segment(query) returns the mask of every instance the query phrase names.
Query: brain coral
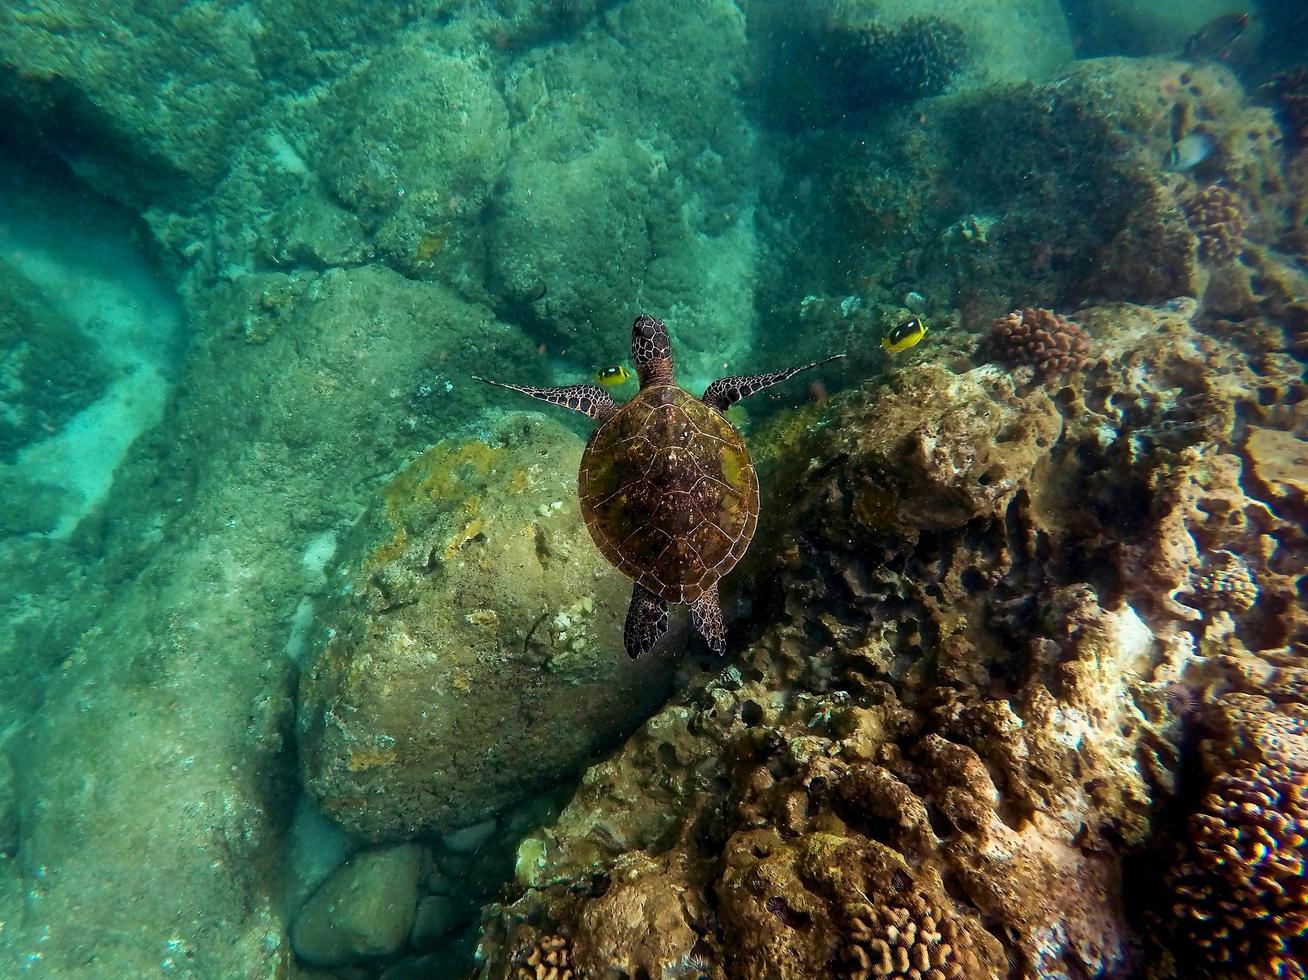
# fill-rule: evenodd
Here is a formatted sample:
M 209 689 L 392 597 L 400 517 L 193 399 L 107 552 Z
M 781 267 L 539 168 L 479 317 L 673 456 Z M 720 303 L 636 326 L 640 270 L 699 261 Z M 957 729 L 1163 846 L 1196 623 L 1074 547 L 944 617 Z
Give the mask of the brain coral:
M 1031 365 L 1039 378 L 1046 379 L 1062 376 L 1086 366 L 1090 349 L 1089 339 L 1077 324 L 1047 309 L 1026 307 L 996 320 L 986 345 L 992 358 L 1013 366 Z
M 850 925 L 844 954 L 847 971 L 839 975 L 850 980 L 870 980 L 875 977 L 908 978 L 915 980 L 949 980 L 977 975 L 978 965 L 953 917 L 933 904 L 922 894 L 908 895 L 902 904 L 875 906 L 860 903 L 850 909 Z
M 1219 184 L 1199 189 L 1184 200 L 1183 206 L 1188 224 L 1198 239 L 1201 257 L 1215 263 L 1225 262 L 1239 254 L 1246 223 L 1244 209 L 1237 195 Z

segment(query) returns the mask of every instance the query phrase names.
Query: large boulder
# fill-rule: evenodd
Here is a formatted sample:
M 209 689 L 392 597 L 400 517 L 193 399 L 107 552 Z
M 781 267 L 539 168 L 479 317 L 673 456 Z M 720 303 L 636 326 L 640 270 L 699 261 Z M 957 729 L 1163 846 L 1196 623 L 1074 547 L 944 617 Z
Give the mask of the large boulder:
M 312 964 L 334 966 L 393 953 L 405 943 L 415 918 L 418 899 L 418 879 L 421 866 L 421 848 L 413 844 L 402 845 L 363 852 L 336 869 L 300 912 L 292 928 L 292 941 L 298 956 Z
M 488 216 L 488 285 L 497 307 L 512 311 L 506 319 L 530 322 L 553 353 L 593 368 L 625 357 L 622 327 L 642 306 L 673 322 L 680 365 L 686 377 L 707 383 L 726 361 L 749 349 L 754 312 L 751 281 L 757 249 L 752 220 L 753 190 L 739 175 L 751 167 L 752 136 L 738 92 L 746 71 L 746 22 L 736 4 L 727 2 L 677 3 L 637 0 L 614 7 L 575 43 L 538 47 L 517 60 L 505 83 L 512 144 L 502 190 Z
M 501 416 L 483 438 L 449 439 L 425 452 L 391 480 L 344 547 L 342 571 L 327 607 L 319 612 L 321 649 L 299 688 L 299 733 L 304 783 L 325 812 L 348 830 L 368 840 L 397 839 L 472 825 L 540 788 L 576 773 L 658 707 L 667 687 L 671 662 L 658 652 L 633 664 L 623 653 L 621 630 L 631 586 L 598 555 L 580 518 L 575 489 L 581 441 L 558 422 L 532 412 Z
M 258 20 L 249 5 L 211 1 L 185 4 L 146 2 L 128 5 L 70 4 L 5 4 L 0 7 L 0 105 L 31 121 L 30 135 L 64 155 L 80 176 L 111 197 L 138 204 L 150 199 L 188 197 L 212 186 L 226 170 L 231 149 L 245 133 L 264 96 L 253 40 Z

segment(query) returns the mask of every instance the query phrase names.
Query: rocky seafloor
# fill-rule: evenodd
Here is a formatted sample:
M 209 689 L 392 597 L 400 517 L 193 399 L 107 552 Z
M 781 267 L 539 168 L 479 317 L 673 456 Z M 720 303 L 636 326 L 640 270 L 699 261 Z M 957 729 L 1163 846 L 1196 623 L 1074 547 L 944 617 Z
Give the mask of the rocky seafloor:
M 0 577 L 0 976 L 530 979 L 1303 977 L 1308 923 L 1308 401 L 1308 84 L 1290 39 L 1308 31 L 1296 4 L 1257 4 L 1257 56 L 1205 57 L 1186 42 L 1226 5 L 942 0 L 775 2 L 211 3 L 17 4 L 0 9 L 0 107 L 11 131 L 0 165 Z M 722 585 L 730 650 L 716 659 L 677 620 L 667 646 L 633 664 L 621 652 L 627 584 L 596 552 L 580 522 L 574 484 L 586 425 L 470 379 L 568 383 L 624 358 L 628 323 L 643 308 L 668 320 L 686 387 L 845 350 L 841 365 L 731 410 L 758 463 L 764 512 L 750 556 Z M 88 251 L 140 294 L 88 316 Z M 910 309 L 930 324 L 924 342 L 892 357 L 877 340 Z M 1183 137 L 1202 137 L 1200 160 L 1168 166 Z

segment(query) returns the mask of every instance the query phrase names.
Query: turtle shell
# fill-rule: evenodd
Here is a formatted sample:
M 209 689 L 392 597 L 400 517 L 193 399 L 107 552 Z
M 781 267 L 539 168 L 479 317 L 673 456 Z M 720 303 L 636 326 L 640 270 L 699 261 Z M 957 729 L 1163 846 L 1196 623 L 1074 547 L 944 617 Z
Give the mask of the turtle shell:
M 672 384 L 646 387 L 593 433 L 583 454 L 578 477 L 582 516 L 599 550 L 620 572 L 669 602 L 693 603 L 741 560 L 756 530 L 759 505 L 757 477 L 742 438 L 720 412 Z

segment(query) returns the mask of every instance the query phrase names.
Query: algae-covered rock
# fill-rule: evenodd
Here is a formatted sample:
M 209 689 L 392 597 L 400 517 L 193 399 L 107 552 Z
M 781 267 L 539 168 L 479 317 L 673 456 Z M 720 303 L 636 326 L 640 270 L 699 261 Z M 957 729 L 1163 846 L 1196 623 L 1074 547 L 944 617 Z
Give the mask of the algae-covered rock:
M 54 309 L 34 287 L 8 264 L 0 260 L 0 460 L 9 461 L 23 446 L 56 433 L 74 414 L 103 395 L 111 376 L 95 343 Z
M 568 777 L 656 708 L 666 687 L 669 664 L 653 656 L 632 664 L 623 653 L 621 628 L 631 587 L 596 551 L 579 516 L 574 482 L 582 443 L 558 423 L 532 413 L 504 416 L 485 437 L 442 442 L 412 462 L 391 481 L 344 548 L 344 573 L 336 596 L 318 618 L 327 631 L 317 661 L 301 681 L 299 723 L 304 781 L 325 812 L 354 833 L 376 840 L 467 827 L 546 784 Z
M 1011 378 L 999 370 L 981 368 L 957 376 L 936 365 L 925 365 L 902 371 L 876 399 L 868 416 L 877 422 L 849 432 L 846 450 L 853 464 L 853 514 L 859 526 L 872 531 L 951 530 L 976 517 L 992 517 L 1001 512 L 1062 434 L 1062 421 L 1052 400 L 1042 390 L 1016 395 Z
M 421 860 L 421 847 L 406 844 L 358 854 L 337 869 L 308 902 L 294 923 L 292 939 L 296 953 L 305 960 L 318 965 L 332 966 L 391 953 L 403 946 L 413 925 L 418 899 L 417 884 Z
M 259 29 L 253 6 L 210 1 L 184 4 L 148 2 L 125 6 L 88 3 L 4 4 L 0 11 L 0 103 L 31 120 L 36 139 L 67 153 L 79 175 L 110 197 L 136 202 L 155 197 L 176 198 L 211 186 L 225 170 L 230 149 L 245 132 L 264 94 L 252 42 Z
M 507 114 L 499 91 L 487 67 L 474 59 L 443 53 L 432 39 L 410 37 L 369 59 L 357 73 L 343 82 L 323 108 L 325 115 L 315 154 L 331 189 L 367 224 L 375 228 L 380 249 L 395 266 L 411 274 L 434 270 L 449 245 L 468 232 L 502 169 L 508 148 Z
M 531 322 L 554 352 L 593 367 L 614 362 L 626 352 L 607 329 L 627 321 L 641 306 L 677 322 L 683 371 L 711 378 L 723 361 L 748 348 L 756 245 L 750 213 L 754 193 L 738 176 L 750 167 L 751 134 L 738 93 L 745 70 L 745 23 L 738 6 L 721 0 L 692 5 L 637 0 L 614 7 L 595 28 L 571 44 L 540 47 L 521 58 L 505 81 L 513 141 L 503 189 L 489 214 L 488 286 L 498 305 Z

